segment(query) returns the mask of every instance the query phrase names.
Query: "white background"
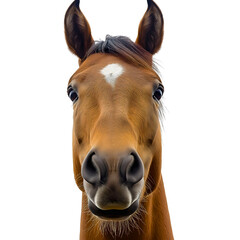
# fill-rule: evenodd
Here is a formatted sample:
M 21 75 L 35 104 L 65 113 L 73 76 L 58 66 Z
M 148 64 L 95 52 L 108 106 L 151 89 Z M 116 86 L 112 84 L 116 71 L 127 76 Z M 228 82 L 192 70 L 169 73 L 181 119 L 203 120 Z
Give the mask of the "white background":
M 175 240 L 223 240 L 227 239 L 240 240 L 240 151 L 239 146 L 240 130 L 239 97 L 240 85 L 240 27 L 239 0 L 204 0 L 200 1 L 186 0 L 155 0 L 162 10 L 165 20 L 165 36 L 161 51 L 156 55 L 165 88 L 164 103 L 166 107 L 163 134 L 163 173 Z M 0 62 L 0 222 L 0 239 L 49 240 L 77 240 L 79 236 L 81 194 L 74 182 L 72 168 L 71 141 L 72 119 L 72 105 L 66 94 L 67 81 L 77 68 L 77 58 L 68 51 L 64 40 L 63 22 L 65 11 L 71 2 L 66 0 L 18 1 L 0 1 Z M 94 39 L 104 39 L 106 34 L 117 35 L 125 35 L 136 40 L 138 24 L 146 9 L 147 5 L 146 0 L 82 0 L 81 8 L 91 25 Z

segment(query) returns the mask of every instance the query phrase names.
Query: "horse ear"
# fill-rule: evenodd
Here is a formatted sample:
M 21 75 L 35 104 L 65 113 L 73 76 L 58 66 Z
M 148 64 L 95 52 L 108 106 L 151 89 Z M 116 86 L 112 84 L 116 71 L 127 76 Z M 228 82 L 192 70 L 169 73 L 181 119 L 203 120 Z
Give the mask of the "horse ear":
M 84 57 L 87 51 L 91 46 L 94 42 L 94 41 L 91 34 L 91 30 L 89 24 L 87 20 L 79 8 L 79 0 L 75 0 L 70 6 L 66 12 L 64 22 L 65 32 L 65 36 L 67 44 L 71 52 L 78 56 L 81 60 Z
M 154 1 L 150 0 L 147 0 L 148 4 L 148 8 L 143 17 L 139 25 L 138 34 L 138 36 L 136 40 L 136 43 L 152 54 L 155 54 L 160 48 L 162 43 L 163 37 L 164 22 L 163 17 L 161 11 Z

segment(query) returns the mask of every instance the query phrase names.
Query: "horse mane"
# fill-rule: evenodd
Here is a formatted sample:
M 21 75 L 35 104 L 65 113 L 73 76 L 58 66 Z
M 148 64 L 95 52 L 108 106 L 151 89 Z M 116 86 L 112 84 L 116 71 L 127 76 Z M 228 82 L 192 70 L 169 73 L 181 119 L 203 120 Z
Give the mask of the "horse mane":
M 81 62 L 85 61 L 87 57 L 95 53 L 105 53 L 113 55 L 119 57 L 125 61 L 135 66 L 149 69 L 153 69 L 157 73 L 157 69 L 152 59 L 152 54 L 147 51 L 139 45 L 130 40 L 128 37 L 122 36 L 113 36 L 107 35 L 105 41 L 95 41 L 94 43 L 87 52 Z

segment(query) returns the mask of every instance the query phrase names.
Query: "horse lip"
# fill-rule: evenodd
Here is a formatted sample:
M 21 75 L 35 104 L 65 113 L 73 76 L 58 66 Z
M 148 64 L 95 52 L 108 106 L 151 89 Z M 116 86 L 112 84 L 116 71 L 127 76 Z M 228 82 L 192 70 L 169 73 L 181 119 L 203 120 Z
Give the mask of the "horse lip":
M 119 220 L 128 217 L 134 213 L 137 209 L 139 205 L 139 199 L 135 201 L 127 208 L 122 210 L 113 209 L 109 210 L 103 210 L 99 208 L 90 200 L 88 201 L 88 205 L 91 212 L 95 215 L 106 220 L 115 219 Z

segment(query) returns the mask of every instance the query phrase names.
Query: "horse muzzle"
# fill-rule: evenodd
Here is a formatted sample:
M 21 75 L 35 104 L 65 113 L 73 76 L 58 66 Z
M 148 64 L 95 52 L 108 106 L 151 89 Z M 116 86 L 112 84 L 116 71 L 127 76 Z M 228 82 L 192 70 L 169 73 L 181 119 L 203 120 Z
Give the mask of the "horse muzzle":
M 106 219 L 123 219 L 128 217 L 134 213 L 138 209 L 140 196 L 143 188 L 144 182 L 143 178 L 144 174 L 144 169 L 142 161 L 138 154 L 134 151 L 128 151 L 123 154 L 105 154 L 101 153 L 95 149 L 89 152 L 83 162 L 81 172 L 84 182 L 84 188 L 88 198 L 88 205 L 91 212 L 98 217 Z

